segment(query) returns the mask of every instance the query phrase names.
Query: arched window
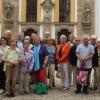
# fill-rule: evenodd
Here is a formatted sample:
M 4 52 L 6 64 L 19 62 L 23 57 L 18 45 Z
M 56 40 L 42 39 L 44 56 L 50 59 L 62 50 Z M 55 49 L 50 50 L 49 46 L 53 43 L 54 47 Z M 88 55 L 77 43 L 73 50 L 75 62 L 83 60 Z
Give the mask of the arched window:
M 69 22 L 70 14 L 70 0 L 59 0 L 59 21 L 62 22 Z
M 36 22 L 37 20 L 37 0 L 27 0 L 26 13 L 26 18 L 27 22 Z

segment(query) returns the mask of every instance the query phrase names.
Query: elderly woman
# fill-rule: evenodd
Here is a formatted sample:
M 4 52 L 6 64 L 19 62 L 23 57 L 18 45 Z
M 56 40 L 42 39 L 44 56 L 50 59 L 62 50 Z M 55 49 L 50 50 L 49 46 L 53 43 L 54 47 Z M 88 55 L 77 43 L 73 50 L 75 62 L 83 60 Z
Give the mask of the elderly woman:
M 62 77 L 62 82 L 63 88 L 61 89 L 65 90 L 69 89 L 69 82 L 68 73 L 69 59 L 70 47 L 68 43 L 66 43 L 66 36 L 65 35 L 61 35 L 60 38 L 60 43 L 57 47 L 56 52 L 56 60 L 57 60 L 59 65 L 59 69 L 64 75 L 63 79 Z
M 18 64 L 19 54 L 19 50 L 20 49 L 16 48 L 16 39 L 14 38 L 11 39 L 10 48 L 8 48 L 4 56 L 4 60 L 6 65 L 6 93 L 7 97 L 14 97 L 15 96 L 14 92 L 16 81 L 17 72 L 18 68 Z
M 5 74 L 4 61 L 2 60 L 0 60 L 0 93 L 3 93 L 5 88 L 5 84 L 6 78 Z M 7 39 L 6 41 L 6 37 L 2 37 L 1 39 L 2 45 L 0 47 L 0 58 L 2 59 L 6 51 L 6 50 L 10 47 L 6 45 Z
M 25 36 L 24 39 L 30 41 L 31 43 L 31 37 L 29 36 Z M 33 46 L 30 42 L 29 48 L 31 49 Z
M 48 56 L 49 54 L 45 46 L 41 45 L 40 43 L 40 39 L 41 38 L 37 37 L 35 39 L 35 44 L 33 48 L 32 49 L 34 52 L 34 60 L 35 64 L 34 62 L 33 75 L 31 76 L 33 76 L 35 84 L 34 91 L 36 94 L 46 94 L 47 93 L 46 80 L 46 67 L 48 60 Z
M 21 94 L 27 93 L 25 94 L 29 93 L 29 89 L 30 75 L 31 70 L 32 71 L 34 63 L 34 55 L 32 50 L 30 50 L 29 45 L 30 45 L 30 41 L 28 40 L 24 40 L 23 48 L 24 46 L 24 48 L 20 50 L 20 61 L 19 59 L 20 63 L 20 90 Z
M 53 83 L 54 79 L 55 69 L 55 48 L 52 44 L 52 42 L 53 42 L 51 38 L 47 38 L 46 42 L 47 42 L 46 46 L 47 50 L 49 53 L 48 66 L 46 70 L 46 74 L 48 77 L 48 73 L 50 78 L 49 81 L 49 88 L 52 88 Z

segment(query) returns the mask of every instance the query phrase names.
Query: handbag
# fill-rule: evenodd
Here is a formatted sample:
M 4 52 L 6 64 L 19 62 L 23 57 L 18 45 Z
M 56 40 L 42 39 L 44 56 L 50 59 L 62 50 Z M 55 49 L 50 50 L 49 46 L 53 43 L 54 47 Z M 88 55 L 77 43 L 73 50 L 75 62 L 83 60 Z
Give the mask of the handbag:
M 58 67 L 58 70 L 56 74 L 56 77 L 62 79 L 66 76 L 64 76 L 64 71 L 63 73 Z
M 88 73 L 88 71 L 86 70 L 81 69 L 77 72 L 76 77 L 76 83 L 79 84 L 83 85 L 87 85 Z

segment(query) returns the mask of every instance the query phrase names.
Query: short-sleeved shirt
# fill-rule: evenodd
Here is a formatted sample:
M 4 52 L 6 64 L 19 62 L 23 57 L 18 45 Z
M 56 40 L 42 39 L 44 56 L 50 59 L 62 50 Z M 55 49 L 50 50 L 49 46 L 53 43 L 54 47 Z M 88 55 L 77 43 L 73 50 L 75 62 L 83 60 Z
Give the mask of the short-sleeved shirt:
M 90 44 L 88 44 L 88 46 L 83 45 L 85 44 L 81 44 L 77 47 L 76 52 L 79 53 L 80 57 L 83 58 L 91 54 L 94 54 L 94 47 Z M 92 68 L 92 59 L 90 59 L 84 62 L 84 67 L 87 69 Z M 77 60 L 77 67 L 80 68 L 81 67 L 80 60 Z
M 49 54 L 48 63 L 51 64 L 55 64 L 55 53 L 56 49 L 53 45 L 50 49 L 47 45 L 46 47 Z

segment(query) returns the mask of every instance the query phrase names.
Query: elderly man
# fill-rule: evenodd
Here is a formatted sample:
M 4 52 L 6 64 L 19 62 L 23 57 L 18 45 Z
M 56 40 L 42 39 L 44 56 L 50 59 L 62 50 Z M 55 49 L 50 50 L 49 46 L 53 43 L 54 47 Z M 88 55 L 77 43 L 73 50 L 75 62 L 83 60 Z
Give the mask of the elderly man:
M 74 78 L 76 71 L 77 62 L 76 51 L 77 48 L 80 43 L 80 38 L 81 37 L 77 36 L 75 38 L 75 44 L 71 47 L 70 54 L 70 63 L 73 67 L 73 82 L 75 86 L 75 79 Z
M 10 46 L 10 42 L 12 35 L 12 34 L 11 30 L 6 30 L 5 34 L 7 39 L 7 45 Z
M 98 38 L 94 35 L 92 35 L 91 38 L 91 45 L 95 46 L 94 47 L 94 52 L 92 62 L 92 66 L 94 70 L 94 84 L 93 89 L 96 90 L 97 90 L 97 83 L 98 85 L 97 78 L 97 73 L 98 67 L 97 69 L 98 65 L 98 51 L 96 43 L 97 39 Z
M 69 85 L 71 85 L 72 77 L 72 75 L 74 67 L 73 67 L 71 63 L 69 66 L 69 70 L 68 68 L 69 72 Z M 74 34 L 70 34 L 68 38 L 69 39 L 68 44 L 70 45 L 71 49 L 74 44 L 74 40 L 75 38 Z
M 24 48 L 23 47 L 23 35 L 19 32 L 17 35 L 17 47 L 20 49 Z
M 84 35 L 83 38 L 83 43 L 82 43 L 79 45 L 78 46 L 76 50 L 76 55 L 78 60 L 77 61 L 77 67 L 78 71 L 81 67 L 85 70 L 88 71 L 87 84 L 85 85 L 83 85 L 83 92 L 84 94 L 88 94 L 89 92 L 88 93 L 88 88 L 90 80 L 90 76 L 92 67 L 92 60 L 94 52 L 94 47 L 90 44 L 89 43 L 89 36 L 88 35 Z M 74 92 L 77 94 L 81 92 L 82 84 L 77 83 L 77 90 Z

